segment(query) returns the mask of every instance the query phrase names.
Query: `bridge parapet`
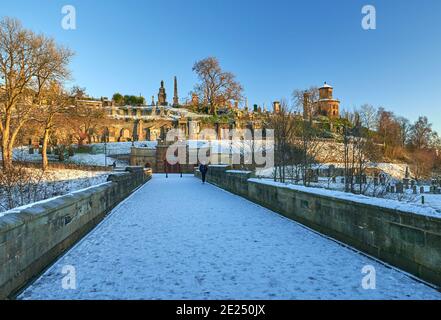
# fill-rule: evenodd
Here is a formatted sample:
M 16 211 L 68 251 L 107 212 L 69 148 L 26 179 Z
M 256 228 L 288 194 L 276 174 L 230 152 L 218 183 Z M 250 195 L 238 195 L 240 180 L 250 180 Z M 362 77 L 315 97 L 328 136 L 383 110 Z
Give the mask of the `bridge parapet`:
M 207 175 L 207 181 L 219 187 L 244 197 L 328 236 L 401 269 L 441 288 L 441 218 L 401 210 L 383 206 L 375 205 L 374 199 L 368 197 L 364 202 L 336 196 L 331 193 L 326 194 L 326 190 L 300 187 L 271 181 L 252 178 L 252 172 L 231 170 L 227 167 L 210 166 Z M 200 173 L 196 170 L 194 175 L 199 177 Z
M 151 170 L 140 167 L 127 167 L 124 172 L 116 172 L 109 175 L 108 182 L 81 190 L 62 196 L 42 201 L 26 206 L 10 210 L 0 217 L 0 300 L 10 297 L 56 259 L 61 254 L 79 240 L 98 224 L 110 210 L 127 197 L 139 186 L 151 179 Z

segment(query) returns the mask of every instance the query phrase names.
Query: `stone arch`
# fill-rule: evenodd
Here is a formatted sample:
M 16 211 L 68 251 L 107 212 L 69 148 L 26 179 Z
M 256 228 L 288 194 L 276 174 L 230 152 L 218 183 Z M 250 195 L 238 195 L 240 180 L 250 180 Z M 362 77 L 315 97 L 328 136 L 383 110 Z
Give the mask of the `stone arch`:
M 108 142 L 108 141 L 110 137 L 110 132 L 108 127 L 103 127 L 101 133 L 101 142 Z
M 119 141 L 123 142 L 128 141 L 130 141 L 132 137 L 130 130 L 126 128 L 122 128 L 120 131 L 120 134 Z

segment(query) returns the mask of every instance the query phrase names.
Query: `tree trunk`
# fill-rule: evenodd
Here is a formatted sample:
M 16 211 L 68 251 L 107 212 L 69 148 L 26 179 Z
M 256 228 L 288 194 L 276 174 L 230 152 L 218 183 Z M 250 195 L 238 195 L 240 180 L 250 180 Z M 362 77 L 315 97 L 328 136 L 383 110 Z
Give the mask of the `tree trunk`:
M 3 168 L 6 170 L 12 167 L 12 158 L 13 160 L 12 154 L 12 150 L 11 146 L 9 142 L 9 135 L 7 132 L 3 132 L 1 150 L 2 148 L 2 158 Z
M 49 138 L 50 129 L 46 127 L 45 130 L 43 138 L 42 151 L 42 170 L 45 171 L 47 170 L 48 166 L 47 148 L 48 144 Z

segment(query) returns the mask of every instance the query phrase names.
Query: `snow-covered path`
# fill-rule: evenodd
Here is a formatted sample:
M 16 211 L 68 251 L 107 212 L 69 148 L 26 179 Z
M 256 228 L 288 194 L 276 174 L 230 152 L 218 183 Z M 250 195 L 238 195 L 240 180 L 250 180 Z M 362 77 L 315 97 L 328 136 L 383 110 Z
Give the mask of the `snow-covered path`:
M 173 176 L 167 179 L 162 175 L 156 175 L 145 185 L 113 211 L 109 217 L 49 269 L 31 286 L 24 291 L 19 298 L 24 299 L 390 299 L 441 299 L 441 294 L 433 289 L 410 278 L 404 274 L 389 268 L 308 230 L 297 224 L 253 203 L 208 184 L 202 185 L 200 181 L 191 176 Z M 376 268 L 376 290 L 365 290 L 362 286 L 362 269 L 367 264 Z M 63 268 L 66 264 L 76 267 L 77 289 L 62 289 Z

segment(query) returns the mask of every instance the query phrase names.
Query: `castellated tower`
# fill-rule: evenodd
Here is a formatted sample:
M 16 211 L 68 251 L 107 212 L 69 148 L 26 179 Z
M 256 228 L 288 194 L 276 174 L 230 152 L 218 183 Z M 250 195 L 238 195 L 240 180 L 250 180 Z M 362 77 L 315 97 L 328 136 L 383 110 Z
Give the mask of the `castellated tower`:
M 323 87 L 319 88 L 319 99 L 317 102 L 317 106 L 316 108 L 318 115 L 322 115 L 331 118 L 335 118 L 339 117 L 339 107 L 340 101 L 333 98 L 333 87 L 329 85 L 325 81 Z
M 307 91 L 305 91 L 303 95 L 303 116 L 304 120 L 310 120 L 312 119 L 313 111 L 312 109 L 313 107 L 311 103 L 310 93 Z
M 319 90 L 319 99 L 316 101 L 311 101 L 311 96 L 309 92 L 305 91 L 303 98 L 303 119 L 308 120 L 315 116 L 325 116 L 329 118 L 339 118 L 339 109 L 340 101 L 333 98 L 333 87 L 329 85 L 325 82 L 323 86 Z

